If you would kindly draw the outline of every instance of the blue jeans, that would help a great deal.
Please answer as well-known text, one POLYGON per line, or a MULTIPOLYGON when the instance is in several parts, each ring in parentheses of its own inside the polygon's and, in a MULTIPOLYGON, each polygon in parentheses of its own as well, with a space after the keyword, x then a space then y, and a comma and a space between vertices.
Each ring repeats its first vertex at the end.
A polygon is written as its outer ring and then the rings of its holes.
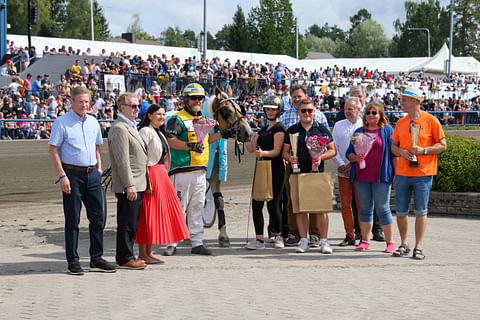
POLYGON ((396 210, 397 216, 407 216, 409 211, 409 204, 413 190, 414 198, 414 211, 415 215, 426 215, 428 211, 429 196, 433 180, 433 176, 421 176, 415 177, 401 176, 397 175, 396 178, 395 190, 396 196, 396 210))
POLYGON ((79 231, 79 226, 82 201, 85 206, 87 215, 89 222, 90 248, 89 253, 92 261, 96 261, 103 257, 103 229, 104 219, 101 176, 97 168, 88 174, 83 172, 67 169, 64 170, 70 182, 71 190, 70 194, 63 193, 63 202, 65 221, 65 241, 66 257, 68 262, 79 262, 79 256, 77 252, 79 231))
POLYGON ((355 181, 356 187, 360 208, 360 222, 373 222, 373 211, 374 205, 381 226, 392 224, 393 220, 390 208, 390 200, 391 184, 389 183, 355 181))

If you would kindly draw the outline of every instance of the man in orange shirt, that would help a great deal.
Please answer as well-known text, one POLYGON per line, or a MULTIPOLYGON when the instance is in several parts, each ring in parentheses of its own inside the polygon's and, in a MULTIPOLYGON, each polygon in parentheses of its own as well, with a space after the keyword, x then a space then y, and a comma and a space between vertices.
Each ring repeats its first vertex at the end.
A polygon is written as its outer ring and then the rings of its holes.
POLYGON ((398 120, 392 137, 392 152, 399 157, 398 165, 396 169, 396 181, 395 186, 397 223, 401 238, 401 244, 393 254, 395 256, 403 256, 409 253, 410 249, 407 241, 408 231, 408 217, 409 205, 412 192, 414 196, 415 230, 416 240, 412 258, 423 260, 425 256, 422 250, 422 246, 427 220, 429 196, 433 178, 437 173, 437 154, 444 151, 447 147, 444 133, 439 121, 432 115, 421 110, 420 104, 423 99, 421 90, 414 87, 407 87, 401 97, 401 107, 408 115, 398 120), (415 147, 412 142, 412 131, 420 126, 418 141, 415 147))

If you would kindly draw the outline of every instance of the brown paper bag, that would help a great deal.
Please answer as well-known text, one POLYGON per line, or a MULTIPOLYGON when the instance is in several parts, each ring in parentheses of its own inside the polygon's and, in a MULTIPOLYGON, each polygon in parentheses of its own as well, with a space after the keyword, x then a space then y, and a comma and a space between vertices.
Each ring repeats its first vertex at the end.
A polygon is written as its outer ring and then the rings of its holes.
POLYGON ((313 173, 292 174, 289 179, 290 185, 290 189, 293 212, 296 213, 324 213, 333 211, 332 196, 333 185, 330 173, 320 172, 315 172, 313 173))
POLYGON ((252 195, 253 199, 257 201, 269 201, 273 199, 272 173, 271 164, 271 160, 257 160, 256 165, 252 195))

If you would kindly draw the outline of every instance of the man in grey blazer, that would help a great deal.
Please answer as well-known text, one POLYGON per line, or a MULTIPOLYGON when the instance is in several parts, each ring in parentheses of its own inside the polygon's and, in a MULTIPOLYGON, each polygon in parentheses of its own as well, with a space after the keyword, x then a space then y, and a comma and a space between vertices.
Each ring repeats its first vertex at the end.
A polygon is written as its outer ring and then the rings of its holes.
POLYGON ((109 132, 108 138, 108 142, 112 171, 112 189, 116 196, 117 200, 117 245, 116 260, 119 268, 136 269, 144 269, 146 265, 144 260, 136 260, 134 254, 134 244, 144 193, 148 186, 147 167, 147 151, 137 129, 136 119, 139 111, 139 103, 135 94, 131 93, 125 93, 119 96, 117 103, 119 110, 117 121, 112 126, 109 132))

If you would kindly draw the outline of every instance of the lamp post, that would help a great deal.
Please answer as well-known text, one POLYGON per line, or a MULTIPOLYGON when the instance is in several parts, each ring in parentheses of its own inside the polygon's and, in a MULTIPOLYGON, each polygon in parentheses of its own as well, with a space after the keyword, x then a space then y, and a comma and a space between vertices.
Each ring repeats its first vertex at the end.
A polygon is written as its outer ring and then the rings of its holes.
POLYGON ((93 6, 93 0, 90 0, 90 4, 91 10, 90 9, 91 21, 91 41, 94 41, 94 23, 93 6))
MULTIPOLYGON (((298 42, 298 19, 295 15, 295 19, 296 37, 296 58, 297 60, 299 56, 298 51, 299 47, 298 42)), ((274 11, 271 13, 284 13, 282 14, 288 13, 292 13, 290 14, 294 15, 294 12, 292 11, 274 11)))
POLYGON ((431 57, 430 44, 430 33, 428 28, 407 28, 407 30, 412 30, 423 31, 427 31, 428 43, 428 57, 431 57))

